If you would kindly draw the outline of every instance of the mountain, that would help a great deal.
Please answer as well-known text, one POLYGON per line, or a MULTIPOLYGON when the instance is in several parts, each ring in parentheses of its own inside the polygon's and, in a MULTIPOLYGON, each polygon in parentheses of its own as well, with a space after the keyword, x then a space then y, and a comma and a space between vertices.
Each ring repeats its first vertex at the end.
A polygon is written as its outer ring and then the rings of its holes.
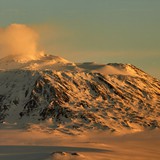
POLYGON ((117 132, 121 133, 126 132, 134 132, 149 129, 160 128, 160 81, 147 74, 133 65, 129 64, 120 64, 116 63, 104 64, 98 64, 93 62, 79 63, 74 63, 57 56, 43 54, 34 59, 22 56, 9 56, 0 60, 0 127, 16 127, 20 128, 25 127, 33 128, 38 126, 45 127, 67 133, 74 133, 76 132, 94 129, 107 130, 111 132, 117 132))

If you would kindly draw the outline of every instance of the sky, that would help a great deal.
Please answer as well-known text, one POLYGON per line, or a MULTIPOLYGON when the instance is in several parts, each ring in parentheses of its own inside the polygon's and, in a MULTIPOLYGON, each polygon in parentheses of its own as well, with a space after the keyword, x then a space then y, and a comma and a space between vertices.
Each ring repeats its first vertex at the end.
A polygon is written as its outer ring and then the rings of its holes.
POLYGON ((39 48, 49 54, 61 56, 71 61, 80 62, 93 61, 99 63, 110 63, 114 62, 121 63, 130 63, 142 69, 146 72, 160 79, 160 16, 160 0, 85 0, 0 0, 0 28, 6 28, 13 24, 23 24, 32 28, 39 36, 39 48))

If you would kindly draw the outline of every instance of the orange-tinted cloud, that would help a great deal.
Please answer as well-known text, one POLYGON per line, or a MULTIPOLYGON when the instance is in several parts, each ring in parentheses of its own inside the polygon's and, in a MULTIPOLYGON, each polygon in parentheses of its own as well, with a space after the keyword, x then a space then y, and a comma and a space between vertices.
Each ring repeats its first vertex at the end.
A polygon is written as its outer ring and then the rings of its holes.
POLYGON ((11 24, 11 25, 5 28, 0 28, 0 57, 4 57, 4 56, 12 54, 13 55, 18 54, 28 56, 34 56, 39 52, 37 48, 38 34, 31 28, 25 25, 21 24, 11 24))

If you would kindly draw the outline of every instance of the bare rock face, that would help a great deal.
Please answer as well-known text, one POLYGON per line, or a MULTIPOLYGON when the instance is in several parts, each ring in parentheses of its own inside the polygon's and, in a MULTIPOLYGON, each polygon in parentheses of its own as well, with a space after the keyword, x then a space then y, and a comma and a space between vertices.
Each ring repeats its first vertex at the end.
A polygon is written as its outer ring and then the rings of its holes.
MULTIPOLYGON (((131 132, 146 129, 151 129, 160 128, 160 81, 154 78, 132 65, 128 64, 117 64, 100 65, 92 63, 75 64, 63 59, 50 56, 42 57, 42 60, 27 62, 22 68, 14 69, 4 69, 0 71, 0 120, 2 128, 6 122, 11 124, 16 123, 18 127, 23 127, 29 123, 37 124, 50 121, 49 126, 50 128, 59 130, 65 133, 72 133, 73 130, 80 131, 94 129, 107 130, 111 132, 117 131, 122 132, 126 130, 131 132), (33 69, 32 64, 40 67, 33 69), (43 67, 40 66, 41 63, 43 67)), ((1 64, 1 66, 5 66, 5 64, 1 64)), ((5 62, 3 58, 3 63, 5 62)))
POLYGON ((64 152, 58 151, 60 152, 53 152, 51 155, 51 159, 54 160, 61 160, 59 159, 68 160, 85 160, 85 158, 81 155, 75 152, 64 152))

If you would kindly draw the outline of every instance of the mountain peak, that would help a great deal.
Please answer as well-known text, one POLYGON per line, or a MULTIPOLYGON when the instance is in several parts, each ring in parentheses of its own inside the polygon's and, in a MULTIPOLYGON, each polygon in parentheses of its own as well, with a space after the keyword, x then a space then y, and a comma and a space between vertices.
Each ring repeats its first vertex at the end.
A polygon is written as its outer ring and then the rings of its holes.
POLYGON ((98 64, 94 62, 74 63, 67 60, 61 57, 48 54, 40 53, 42 54, 32 55, 10 55, 1 59, 0 60, 0 70, 11 70, 15 69, 32 70, 47 70, 64 71, 68 70, 71 71, 80 72, 78 71, 84 72, 99 73, 105 75, 125 75, 137 77, 145 77, 148 75, 147 74, 133 65, 131 64, 114 63, 102 64, 98 64))
POLYGON ((12 62, 10 61, 20 63, 25 63, 29 61, 36 60, 37 60, 44 56, 44 54, 42 53, 39 54, 29 55, 15 54, 17 55, 9 55, 1 59, 0 60, 2 62, 12 62))
POLYGON ((0 69, 6 70, 19 69, 35 70, 48 69, 54 69, 55 65, 58 65, 59 67, 65 64, 72 63, 62 58, 61 57, 47 54, 41 53, 42 54, 30 55, 10 55, 5 57, 1 59, 0 60, 0 69))

